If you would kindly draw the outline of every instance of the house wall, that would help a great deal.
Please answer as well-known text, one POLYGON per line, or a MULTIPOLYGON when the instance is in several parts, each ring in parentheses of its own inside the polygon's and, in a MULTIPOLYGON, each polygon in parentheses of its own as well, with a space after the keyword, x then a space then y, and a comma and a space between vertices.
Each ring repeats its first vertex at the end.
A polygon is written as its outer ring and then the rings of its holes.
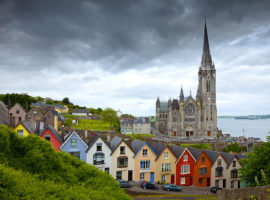
POLYGON ((194 177, 194 167, 195 161, 193 157, 191 156, 190 152, 186 149, 183 153, 179 159, 176 164, 176 183, 177 185, 181 185, 188 186, 193 185, 194 177), (181 166, 183 165, 189 165, 190 167, 190 173, 186 173, 184 174, 181 173, 181 166), (181 177, 184 177, 185 179, 185 184, 181 184, 181 177), (186 161, 184 161, 184 155, 186 155, 188 156, 188 160, 186 161))
POLYGON ((194 178, 193 185, 197 187, 207 187, 207 180, 209 177, 210 184, 211 186, 211 165, 212 165, 211 161, 208 157, 205 152, 202 152, 199 158, 196 162, 194 166, 194 178), (206 169, 206 174, 204 175, 199 175, 199 169, 205 167, 206 169), (201 162, 201 158, 204 157, 205 157, 205 162, 203 163, 201 162), (199 179, 202 178, 202 184, 199 184, 199 179))
POLYGON ((26 120, 26 112, 24 110, 20 105, 21 104, 16 103, 9 111, 9 115, 12 114, 15 118, 15 125, 17 125, 20 121, 22 122, 26 120), (17 114, 17 109, 20 112, 18 113, 17 114), (21 118, 21 120, 18 119, 21 118))
POLYGON ((121 143, 113 153, 112 152, 111 159, 111 173, 114 179, 116 179, 116 172, 118 171, 122 171, 122 180, 128 180, 128 171, 131 170, 132 172, 132 176, 134 179, 134 158, 133 160, 134 153, 127 144, 123 141, 121 143), (123 156, 123 154, 120 154, 120 148, 121 146, 125 146, 125 152, 124 156, 127 156, 128 158, 128 167, 124 168, 118 168, 117 165, 117 158, 121 156, 123 156))
POLYGON ((27 130, 22 124, 18 124, 14 129, 17 134, 18 129, 19 130, 23 130, 23 137, 25 137, 31 134, 27 131, 27 130))
POLYGON ((144 173, 144 180, 146 181, 150 181, 150 176, 151 172, 154 172, 155 182, 156 180, 156 164, 155 162, 156 156, 153 152, 146 143, 137 153, 137 155, 135 155, 134 162, 135 166, 134 169, 134 181, 140 181, 140 173, 144 173), (150 161, 150 169, 148 170, 141 170, 140 167, 140 163, 141 161, 145 161, 148 160, 150 161), (148 154, 146 155, 148 156, 143 156, 143 149, 147 149, 148 154))
POLYGON ((46 129, 46 130, 40 137, 44 139, 46 135, 50 135, 50 142, 55 150, 58 151, 60 151, 61 143, 54 135, 49 129, 46 129))
MULTIPOLYGON (((219 155, 217 158, 217 159, 214 163, 211 168, 211 187, 214 187, 216 185, 216 181, 218 181, 218 186, 222 188, 223 188, 223 184, 223 180, 228 178, 227 173, 227 164, 224 158, 222 157, 224 156, 219 155), (219 166, 223 167, 223 176, 216 177, 216 168, 219 166), (218 159, 221 159, 221 165, 218 165, 218 159)), ((228 185, 228 180, 226 180, 226 185, 228 185)), ((225 189, 226 187, 226 186, 224 187, 225 189)))
POLYGON ((162 182, 162 175, 165 175, 165 183, 171 183, 172 174, 173 176, 174 174, 173 182, 175 185, 176 173, 176 158, 172 152, 166 147, 162 153, 161 153, 159 157, 156 161, 156 181, 158 181, 162 182), (169 163, 170 163, 171 167, 171 171, 166 172, 162 172, 162 164, 169 163), (168 158, 165 158, 164 155, 165 152, 168 152, 168 158))
POLYGON ((93 146, 88 150, 86 157, 87 157, 86 163, 93 165, 99 169, 103 171, 105 171, 105 168, 109 168, 109 172, 111 173, 111 150, 104 141, 100 138, 99 137, 93 146), (98 165, 94 165, 93 162, 93 156, 96 152, 100 152, 104 153, 104 164, 98 165), (102 143, 102 151, 96 151, 96 144, 98 143, 102 143))
POLYGON ((87 149, 88 148, 86 144, 84 144, 77 134, 73 133, 67 140, 60 148, 60 150, 66 152, 66 153, 75 152, 80 152, 80 160, 86 161, 86 152, 85 152, 87 149), (71 146, 71 142, 70 144, 71 139, 77 139, 77 145, 75 146, 71 146))
POLYGON ((238 181, 240 181, 239 175, 240 176, 239 172, 239 168, 241 168, 241 165, 239 161, 235 156, 233 159, 233 160, 228 167, 226 171, 227 183, 226 188, 231 189, 235 188, 235 189, 238 188, 238 181), (234 169, 238 169, 238 178, 231 178, 231 170, 233 170, 234 169), (231 181, 234 181, 234 187, 232 188, 231 185, 231 181), (236 167, 233 167, 233 161, 236 161, 236 167))
POLYGON ((151 128, 150 123, 134 123, 133 126, 133 133, 136 134, 150 134, 151 132, 151 128))

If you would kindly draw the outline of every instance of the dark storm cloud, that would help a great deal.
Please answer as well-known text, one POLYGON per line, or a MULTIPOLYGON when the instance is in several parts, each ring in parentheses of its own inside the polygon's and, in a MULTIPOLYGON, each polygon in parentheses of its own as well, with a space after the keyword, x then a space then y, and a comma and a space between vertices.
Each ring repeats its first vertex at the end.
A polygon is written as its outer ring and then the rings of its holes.
POLYGON ((95 62, 98 66, 111 71, 117 71, 130 68, 144 68, 153 65, 152 61, 163 56, 166 63, 170 62, 172 52, 178 52, 180 61, 185 62, 184 56, 198 57, 201 53, 203 24, 203 17, 207 16, 210 28, 210 34, 211 38, 210 45, 214 45, 227 40, 231 40, 246 32, 250 31, 260 25, 267 24, 269 20, 269 1, 218 1, 214 0, 204 1, 187 0, 179 1, 175 0, 163 1, 153 0, 137 1, 117 0, 109 1, 98 0, 94 1, 72 0, 61 1, 49 0, 28 0, 24 1, 7 0, 1 1, 0 8, 1 13, 0 18, 1 27, 0 32, 0 48, 1 52, 0 61, 2 68, 12 68, 18 70, 40 70, 44 68, 57 68, 62 71, 86 70, 76 66, 64 66, 61 62, 67 59, 71 61, 86 61, 95 62), (242 29, 236 29, 239 25, 242 29))

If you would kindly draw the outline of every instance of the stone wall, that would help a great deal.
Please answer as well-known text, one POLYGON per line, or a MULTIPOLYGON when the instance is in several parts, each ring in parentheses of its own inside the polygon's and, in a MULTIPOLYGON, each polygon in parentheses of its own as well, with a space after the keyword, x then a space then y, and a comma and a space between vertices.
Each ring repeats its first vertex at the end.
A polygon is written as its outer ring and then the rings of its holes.
POLYGON ((254 187, 238 189, 220 190, 217 193, 218 200, 250 200, 251 195, 253 195, 256 199, 257 200, 265 200, 270 199, 270 186, 263 186, 259 187, 254 187))

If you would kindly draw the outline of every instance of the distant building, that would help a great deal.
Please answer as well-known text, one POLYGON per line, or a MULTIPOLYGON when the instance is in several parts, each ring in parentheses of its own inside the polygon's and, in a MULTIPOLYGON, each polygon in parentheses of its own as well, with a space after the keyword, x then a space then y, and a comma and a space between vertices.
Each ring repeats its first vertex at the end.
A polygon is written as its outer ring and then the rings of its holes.
POLYGON ((67 113, 69 110, 69 108, 65 105, 51 104, 47 104, 43 102, 39 102, 37 103, 33 103, 32 102, 31 107, 37 107, 41 108, 48 107, 53 107, 54 110, 61 114, 62 113, 67 113))
POLYGON ((144 117, 140 117, 136 119, 133 124, 133 134, 151 134, 151 125, 149 119, 150 118, 144 117))
POLYGON ((89 116, 89 110, 87 109, 73 109, 72 114, 72 115, 85 116, 89 116))
POLYGON ((120 122, 120 130, 122 134, 132 134, 133 132, 133 120, 129 119, 130 120, 125 120, 120 122))
POLYGON ((22 122, 26 120, 26 114, 27 114, 24 108, 18 103, 16 103, 9 111, 10 122, 10 126, 14 128, 19 122, 22 122))
POLYGON ((9 125, 9 112, 7 107, 8 106, 3 103, 5 102, 0 101, 0 124, 9 125))

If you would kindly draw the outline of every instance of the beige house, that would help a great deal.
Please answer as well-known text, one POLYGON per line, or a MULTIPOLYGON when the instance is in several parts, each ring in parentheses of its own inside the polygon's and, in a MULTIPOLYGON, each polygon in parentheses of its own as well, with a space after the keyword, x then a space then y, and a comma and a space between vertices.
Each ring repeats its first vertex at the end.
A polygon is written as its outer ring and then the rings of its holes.
POLYGON ((14 127, 20 122, 22 122, 26 120, 26 114, 27 114, 23 107, 18 103, 16 103, 9 111, 10 122, 10 126, 14 127))
POLYGON ((240 188, 241 186, 241 184, 239 176, 239 168, 241 168, 242 167, 239 161, 242 158, 246 158, 245 156, 238 154, 234 155, 231 161, 228 165, 228 167, 226 171, 226 175, 228 182, 226 188, 240 188))
POLYGON ((159 153, 157 158, 156 161, 156 182, 167 183, 175 184, 176 174, 176 163, 177 159, 173 152, 172 152, 168 146, 166 146, 163 144, 155 145, 157 144, 152 145, 152 143, 151 142, 150 146, 153 146, 154 152, 155 151, 159 153))
POLYGON ((112 175, 114 179, 128 180, 131 181, 133 180, 134 166, 134 161, 133 157, 135 153, 134 152, 128 144, 121 138, 117 136, 115 136, 112 140, 110 144, 112 152, 111 155, 111 175, 112 175))

